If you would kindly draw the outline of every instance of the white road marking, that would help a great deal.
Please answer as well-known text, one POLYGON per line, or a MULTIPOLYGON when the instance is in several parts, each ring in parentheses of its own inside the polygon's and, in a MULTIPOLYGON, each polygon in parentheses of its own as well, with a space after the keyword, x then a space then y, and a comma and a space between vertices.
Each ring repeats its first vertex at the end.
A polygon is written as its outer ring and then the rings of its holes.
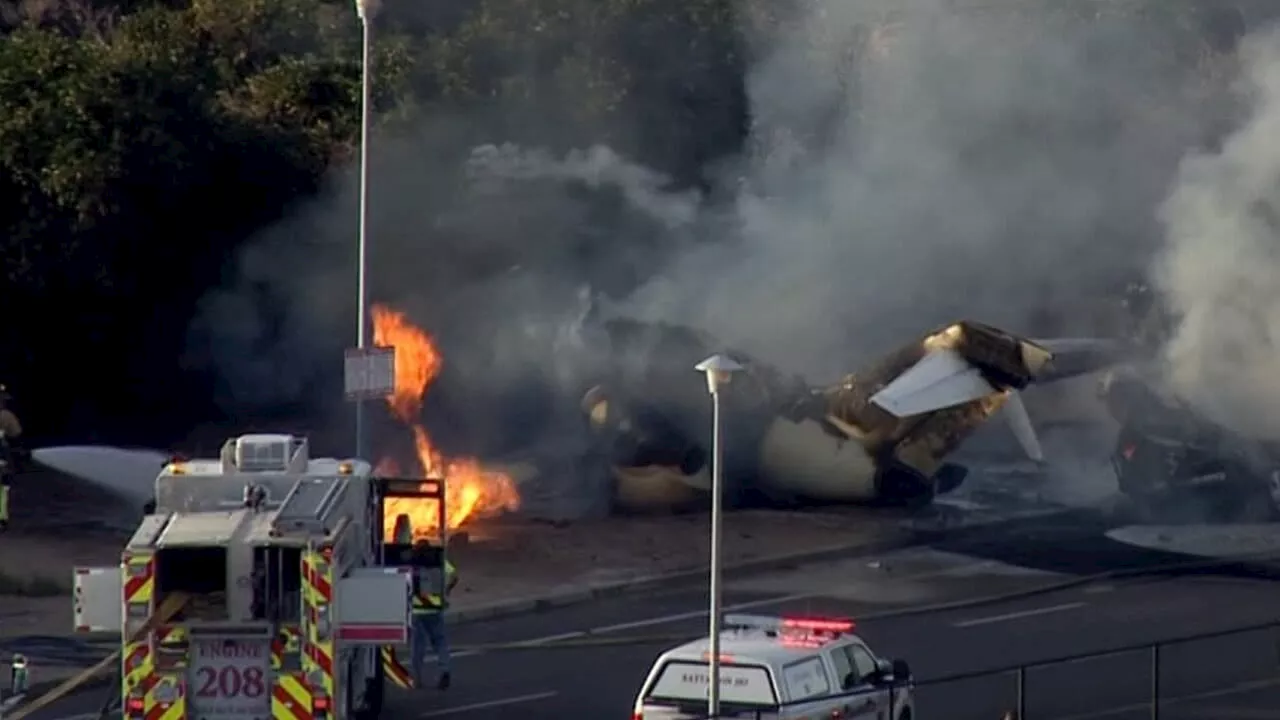
MULTIPOLYGON (((597 627, 579 631, 573 631, 511 642, 512 645, 538 645, 593 636, 668 624, 707 617, 707 610, 697 610, 597 627)), ((769 606, 792 601, 820 597, 822 592, 806 592, 772 597, 725 606, 723 612, 731 612, 769 606)), ((888 582, 915 581, 955 575, 959 567, 953 566, 940 570, 888 578, 888 582)), ((453 654, 453 659, 480 655, 483 651, 461 651, 453 654)), ((984 560, 964 567, 977 568, 998 565, 995 561, 984 560)), ((435 663, 435 658, 427 658, 428 664, 435 663)))
POLYGON ((1243 707, 1216 706, 1205 708, 1189 708, 1182 710, 1180 714, 1190 714, 1206 720, 1218 720, 1229 717, 1235 720, 1275 720, 1280 719, 1280 710, 1255 707, 1253 708, 1243 707))
POLYGON ((1083 591, 1086 594, 1099 594, 1114 591, 1115 587, 1113 585, 1103 584, 1086 587, 1083 591))
POLYGON ((1088 604, 1084 602, 1073 602, 1064 604, 1021 611, 979 618, 953 623, 953 627, 960 628, 967 628, 1053 613, 1084 607, 1088 604))
POLYGON ((440 709, 421 714, 419 718, 429 718, 486 709, 503 706, 537 701, 547 699, 558 695, 558 691, 547 691, 539 693, 475 703, 466 705, 440 709))
MULTIPOLYGON (((578 633, 575 637, 586 635, 604 634, 708 617, 708 610, 698 610, 598 627, 578 633)), ((822 596, 822 592, 807 592, 767 598, 730 605, 723 608, 724 613, 768 606, 796 600, 803 600, 822 596)), ((955 575, 960 567, 980 568, 997 564, 992 561, 982 561, 968 566, 950 567, 940 570, 910 575, 888 577, 883 581, 888 582, 916 581, 955 575)), ((528 642, 546 641, 540 639, 528 642)), ((563 636, 555 636, 559 639, 563 636)))
MULTIPOLYGON (((594 628, 581 634, 606 634, 625 630, 629 630, 707 617, 710 612, 705 609, 628 622, 594 628)), ((776 597, 740 603, 723 607, 723 612, 730 612, 760 607, 814 597, 814 593, 804 593, 776 597)))
MULTIPOLYGON (((574 631, 525 640, 513 641, 511 645, 527 645, 532 646, 588 637, 700 618, 708 615, 708 610, 699 610, 611 625, 580 631, 574 631)), ((805 593, 769 598, 730 605, 723 608, 726 613, 812 597, 812 593, 805 593)), ((452 654, 452 658, 463 658, 482 654, 482 651, 461 651, 452 654)), ((434 658, 427 661, 434 662, 434 658)))
POLYGON ((534 643, 554 642, 557 641, 578 638, 585 634, 581 631, 571 631, 569 632, 546 636, 527 642, 534 643))

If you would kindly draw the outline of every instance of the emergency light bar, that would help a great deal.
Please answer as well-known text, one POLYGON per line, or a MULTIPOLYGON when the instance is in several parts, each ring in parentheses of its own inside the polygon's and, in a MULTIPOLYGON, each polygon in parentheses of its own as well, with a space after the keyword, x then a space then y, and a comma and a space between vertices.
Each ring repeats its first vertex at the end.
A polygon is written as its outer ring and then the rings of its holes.
POLYGON ((753 629, 780 633, 784 631, 792 631, 837 634, 851 632, 856 624, 850 619, 798 618, 785 618, 751 615, 737 615, 731 614, 724 617, 723 622, 726 629, 753 629))

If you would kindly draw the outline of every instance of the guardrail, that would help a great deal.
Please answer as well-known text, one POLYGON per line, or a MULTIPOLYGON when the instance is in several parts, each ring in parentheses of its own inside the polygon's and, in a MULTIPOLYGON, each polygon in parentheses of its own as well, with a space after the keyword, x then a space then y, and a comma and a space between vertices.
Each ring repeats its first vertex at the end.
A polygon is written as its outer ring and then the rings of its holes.
MULTIPOLYGON (((1223 720, 1264 717, 1264 712, 1280 713, 1280 620, 1181 636, 1150 643, 1119 645, 1099 650, 995 668, 916 680, 911 684, 917 717, 956 720, 1223 720)), ((843 717, 896 720, 887 712, 901 685, 826 696, 821 702, 845 700, 843 717)), ((722 709, 720 719, 703 716, 700 720, 768 720, 788 708, 816 710, 812 699, 764 711, 722 709)), ((1205 608, 1206 613, 1228 613, 1231 608, 1205 608)), ((833 718, 842 717, 838 709, 833 718)))

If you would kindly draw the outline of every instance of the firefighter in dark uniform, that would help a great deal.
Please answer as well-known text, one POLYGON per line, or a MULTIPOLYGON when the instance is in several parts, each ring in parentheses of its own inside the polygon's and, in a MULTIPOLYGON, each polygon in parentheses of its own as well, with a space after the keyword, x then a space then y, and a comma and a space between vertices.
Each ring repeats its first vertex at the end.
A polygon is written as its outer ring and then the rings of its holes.
POLYGON ((9 407, 11 397, 6 387, 0 383, 0 461, 4 462, 0 470, 0 529, 7 527, 9 520, 9 487, 11 479, 16 473, 16 463, 22 441, 22 426, 17 417, 9 407))
MULTIPOLYGON (((446 556, 441 558, 443 567, 445 586, 445 598, 438 594, 438 588, 426 586, 416 565, 413 580, 413 595, 412 599, 413 631, 411 642, 411 665, 417 687, 424 687, 424 667, 427 642, 436 653, 440 673, 437 686, 441 690, 448 689, 451 683, 451 659, 443 615, 447 596, 457 584, 458 576, 455 568, 446 556)), ((427 541, 419 541, 415 547, 416 553, 431 554, 436 552, 427 541)))

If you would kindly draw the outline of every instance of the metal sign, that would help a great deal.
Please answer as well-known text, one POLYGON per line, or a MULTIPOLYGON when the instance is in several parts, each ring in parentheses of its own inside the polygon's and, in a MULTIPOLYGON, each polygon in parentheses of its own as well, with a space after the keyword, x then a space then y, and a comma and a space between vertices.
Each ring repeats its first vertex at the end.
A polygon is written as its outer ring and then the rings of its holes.
POLYGON ((348 400, 371 399, 385 398, 393 393, 395 388, 395 347, 371 347, 369 348, 350 348, 345 351, 344 360, 344 392, 348 400))

